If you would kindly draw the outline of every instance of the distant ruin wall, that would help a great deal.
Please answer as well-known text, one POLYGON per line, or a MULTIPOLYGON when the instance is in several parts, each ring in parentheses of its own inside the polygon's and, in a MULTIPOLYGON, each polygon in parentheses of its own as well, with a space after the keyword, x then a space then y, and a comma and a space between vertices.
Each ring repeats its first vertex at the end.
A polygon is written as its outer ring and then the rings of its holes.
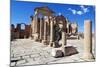
POLYGON ((20 39, 23 38, 21 39, 25 38, 29 38, 31 33, 31 26, 29 25, 23 24, 25 25, 25 29, 21 29, 21 25, 22 23, 19 24, 18 23, 16 29, 14 25, 15 24, 11 24, 11 40, 16 39, 20 39))

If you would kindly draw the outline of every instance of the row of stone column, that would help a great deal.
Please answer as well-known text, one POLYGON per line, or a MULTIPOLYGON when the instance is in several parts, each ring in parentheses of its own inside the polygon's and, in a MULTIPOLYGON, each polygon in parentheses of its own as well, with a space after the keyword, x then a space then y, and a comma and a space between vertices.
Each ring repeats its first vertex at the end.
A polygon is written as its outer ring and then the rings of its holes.
MULTIPOLYGON (((44 18, 40 19, 40 23, 37 21, 37 17, 35 17, 35 21, 32 22, 34 22, 33 26, 34 30, 33 28, 34 34, 34 39, 39 39, 39 40, 43 42, 41 43, 47 44, 47 38, 48 34, 47 36, 47 30, 51 31, 50 32, 50 36, 49 34, 50 37, 50 40, 49 45, 55 45, 54 38, 54 33, 53 35, 54 30, 53 25, 54 27, 54 21, 53 23, 52 17, 47 17, 43 19, 44 18), (48 30, 47 27, 47 23, 50 23, 50 27, 48 30), (38 29, 39 27, 39 31, 38 33, 38 29), (40 25, 37 24, 39 23, 40 25), (50 22, 49 20, 50 18, 50 22)), ((84 23, 84 48, 83 59, 89 60, 94 58, 92 52, 92 25, 91 24, 93 23, 89 20, 85 20, 84 23)), ((65 52, 66 38, 66 32, 64 31, 62 31, 62 50, 64 54, 65 52)))
MULTIPOLYGON (((50 16, 48 17, 40 18, 39 20, 41 21, 37 21, 38 18, 36 17, 34 17, 32 25, 32 30, 33 28, 32 33, 33 39, 34 41, 38 41, 39 39, 40 43, 42 40, 42 44, 43 42, 46 46, 48 40, 49 44, 49 46, 55 46, 54 37, 54 19, 50 16)), ((66 37, 65 33, 66 35, 66 30, 65 30, 61 33, 63 34, 64 32, 64 37, 63 35, 61 36, 65 38, 66 37)), ((66 41, 66 39, 62 39, 63 41, 61 42, 65 41, 66 41)), ((64 43, 65 43, 66 42, 64 42, 64 43)))
POLYGON ((46 44, 48 38, 47 37, 51 35, 48 34, 50 30, 49 25, 50 21, 49 23, 49 17, 45 16, 47 17, 38 18, 36 15, 33 19, 32 24, 32 32, 33 40, 35 41, 39 41, 45 44, 46 44))

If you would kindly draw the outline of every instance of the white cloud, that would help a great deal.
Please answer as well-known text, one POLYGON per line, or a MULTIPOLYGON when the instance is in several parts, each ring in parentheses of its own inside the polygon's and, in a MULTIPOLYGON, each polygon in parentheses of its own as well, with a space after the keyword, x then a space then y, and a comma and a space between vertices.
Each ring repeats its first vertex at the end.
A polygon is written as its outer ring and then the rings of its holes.
POLYGON ((89 9, 82 5, 80 6, 84 13, 90 12, 89 11, 89 9))
POLYGON ((84 8, 83 11, 84 9, 84 13, 85 13, 89 12, 88 8, 84 8))
POLYGON ((76 10, 72 10, 72 13, 75 14, 76 14, 76 10))
POLYGON ((78 13, 76 11, 76 10, 69 8, 67 9, 69 10, 74 14, 78 13))
POLYGON ((82 15, 88 12, 89 12, 89 8, 84 7, 86 6, 81 5, 80 8, 80 10, 77 10, 70 8, 67 9, 73 13, 71 14, 75 14, 74 15, 76 14, 79 15, 82 15))
POLYGON ((79 15, 82 15, 84 13, 81 11, 77 11, 78 16, 79 15))

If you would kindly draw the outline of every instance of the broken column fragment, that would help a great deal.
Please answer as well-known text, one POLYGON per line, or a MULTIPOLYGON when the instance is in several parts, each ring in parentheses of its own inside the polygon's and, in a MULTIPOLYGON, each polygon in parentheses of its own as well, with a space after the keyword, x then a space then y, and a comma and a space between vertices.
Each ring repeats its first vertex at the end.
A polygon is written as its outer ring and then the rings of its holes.
POLYGON ((78 52, 76 48, 72 46, 66 46, 68 47, 64 47, 64 51, 63 53, 62 47, 58 48, 52 48, 51 55, 56 58, 66 56, 70 56, 76 54, 78 54, 78 52), (65 55, 64 53, 65 51, 65 55))
POLYGON ((61 57, 63 57, 63 53, 61 49, 62 48, 54 48, 53 50, 52 48, 51 55, 56 58, 61 57))

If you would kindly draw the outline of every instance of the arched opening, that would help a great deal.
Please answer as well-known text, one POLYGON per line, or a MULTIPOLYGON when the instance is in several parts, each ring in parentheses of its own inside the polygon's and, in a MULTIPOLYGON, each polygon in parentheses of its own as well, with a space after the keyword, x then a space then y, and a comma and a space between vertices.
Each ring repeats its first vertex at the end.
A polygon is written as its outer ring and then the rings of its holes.
POLYGON ((25 30, 25 24, 21 24, 21 30, 25 30))
POLYGON ((20 34, 20 38, 22 38, 22 40, 25 36, 25 29, 26 25, 23 23, 21 23, 21 25, 20 30, 21 28, 20 34))

